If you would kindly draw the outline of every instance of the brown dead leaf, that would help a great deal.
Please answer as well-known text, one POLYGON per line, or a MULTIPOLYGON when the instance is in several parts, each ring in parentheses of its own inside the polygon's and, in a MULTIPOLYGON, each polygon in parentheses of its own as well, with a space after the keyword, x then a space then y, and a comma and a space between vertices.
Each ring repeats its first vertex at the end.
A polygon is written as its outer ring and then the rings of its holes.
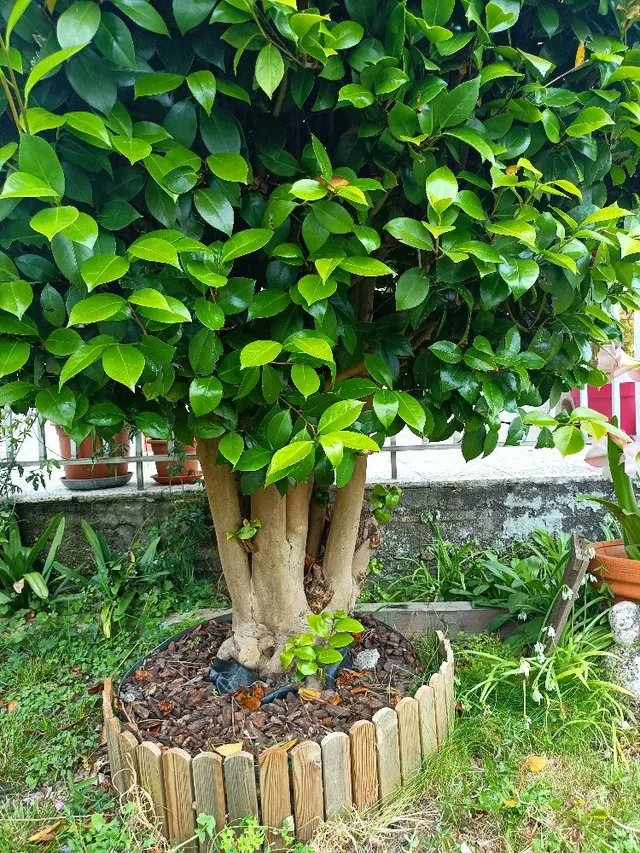
POLYGON ((294 747, 298 742, 299 739, 296 737, 280 745, 280 748, 284 750, 284 751, 288 751, 294 747))
POLYGON ((367 694, 371 692, 371 689, 365 686, 358 686, 351 689, 351 693, 354 695, 367 694))
POLYGON ((54 841, 58 830, 64 822, 64 820, 60 820, 40 830, 33 834, 28 838, 28 842, 33 843, 49 843, 54 841))
POLYGON ((341 697, 337 694, 327 700, 326 699, 327 703, 335 706, 341 703, 341 697))
POLYGON ((584 64, 585 58, 585 46, 582 42, 578 46, 576 53, 574 65, 576 68, 584 64))
POLYGON ((18 706, 18 701, 15 699, 11 699, 7 704, 7 713, 12 713, 18 706))
POLYGON ((260 700, 257 696, 250 695, 243 698, 240 703, 244 709, 251 710, 251 711, 256 710, 260 707, 260 700))
POLYGON ((153 675, 150 671, 143 669, 139 669, 134 672, 134 680, 139 681, 147 680, 152 679, 153 675))
POLYGON ((158 703, 158 709, 162 714, 166 715, 170 713, 175 707, 175 702, 171 700, 163 700, 158 703))
POLYGON ((238 742, 236 743, 224 744, 213 748, 219 754, 225 757, 235 754, 242 751, 243 746, 243 742, 238 742))
POLYGON ((524 764, 526 770, 535 774, 543 772, 547 764, 547 759, 541 756, 535 755, 530 755, 525 760, 524 764))
POLYGON ((304 687, 300 688, 298 695, 302 701, 314 701, 319 699, 321 695, 320 691, 304 687))
POLYGON ((89 695, 94 695, 102 691, 103 690, 104 682, 100 682, 90 687, 87 691, 89 695))

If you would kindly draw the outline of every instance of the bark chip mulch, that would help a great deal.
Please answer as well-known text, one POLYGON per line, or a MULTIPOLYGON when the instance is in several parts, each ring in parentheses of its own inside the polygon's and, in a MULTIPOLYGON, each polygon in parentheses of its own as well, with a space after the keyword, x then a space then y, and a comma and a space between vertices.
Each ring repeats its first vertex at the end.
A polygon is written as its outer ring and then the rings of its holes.
POLYGON ((277 682, 248 685, 233 694, 217 695, 207 676, 212 660, 221 644, 230 634, 231 624, 212 621, 197 626, 185 636, 170 643, 166 650, 153 652, 120 688, 120 718, 139 739, 152 741, 166 747, 182 747, 191 753, 241 743, 244 750, 256 753, 269 746, 290 744, 297 740, 319 740, 332 731, 347 732, 357 720, 370 720, 381 707, 394 707, 424 670, 411 644, 397 632, 370 617, 363 617, 365 630, 351 647, 352 659, 363 649, 378 649, 380 656, 375 669, 360 671, 345 669, 340 673, 334 690, 303 690, 262 705, 259 700, 278 686, 292 681, 290 676, 277 682))

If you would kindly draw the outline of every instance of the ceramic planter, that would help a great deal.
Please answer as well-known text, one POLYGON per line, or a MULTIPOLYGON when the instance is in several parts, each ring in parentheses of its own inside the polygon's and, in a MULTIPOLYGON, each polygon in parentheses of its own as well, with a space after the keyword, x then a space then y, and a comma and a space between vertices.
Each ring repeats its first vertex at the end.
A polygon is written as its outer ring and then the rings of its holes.
POLYGON ((624 544, 622 540, 615 540, 591 543, 591 547, 595 550, 595 555, 589 565, 589 571, 598 578, 600 583, 605 582, 610 586, 614 594, 614 601, 628 600, 640 601, 640 560, 629 559, 626 555, 624 544))
MULTIPOLYGON (((124 485, 131 477, 128 463, 113 464, 90 460, 103 449, 103 441, 97 436, 90 435, 76 446, 76 459, 87 458, 87 465, 63 465, 65 476, 62 481, 66 488, 77 490, 106 488, 124 485)), ((60 447, 60 455, 63 460, 73 459, 71 440, 63 428, 56 426, 60 447)), ((114 438, 114 445, 118 456, 128 456, 130 448, 128 429, 122 429, 114 438)))
MULTIPOLYGON (((176 472, 176 460, 159 461, 155 462, 157 473, 151 477, 157 483, 161 485, 173 485, 190 484, 195 482, 202 477, 198 461, 194 459, 188 459, 180 470, 176 472)), ((154 455, 167 455, 169 443, 165 440, 147 438, 147 444, 154 455)), ((184 453, 189 454, 195 454, 197 449, 193 446, 184 446, 184 453)))

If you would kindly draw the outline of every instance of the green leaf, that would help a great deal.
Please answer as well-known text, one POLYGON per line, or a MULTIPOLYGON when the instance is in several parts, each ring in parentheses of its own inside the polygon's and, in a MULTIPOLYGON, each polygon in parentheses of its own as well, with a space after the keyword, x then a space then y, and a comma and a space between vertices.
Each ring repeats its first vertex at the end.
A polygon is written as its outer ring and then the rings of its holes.
POLYGON ((397 310, 407 310, 415 307, 421 304, 427 296, 429 289, 429 281, 423 269, 418 267, 407 270, 399 278, 396 287, 396 306, 397 310))
POLYGON ((274 234, 270 229, 257 228, 243 231, 234 235, 223 245, 222 254, 222 262, 226 263, 237 258, 254 252, 265 246, 274 234))
POLYGON ((74 330, 69 328, 57 328, 47 337, 44 343, 47 350, 53 354, 61 356, 68 356, 77 351, 83 345, 83 341, 79 334, 74 330))
POLYGON ((411 247, 419 249, 429 250, 433 248, 433 242, 431 237, 423 223, 417 220, 405 217, 399 217, 388 222, 384 227, 390 234, 402 243, 411 247))
POLYGON ((14 341, 0 336, 0 377, 17 371, 26 363, 29 358, 30 350, 29 344, 22 341, 14 341))
POLYGON ((46 183, 34 176, 25 172, 11 172, 7 177, 0 198, 4 199, 9 198, 24 198, 28 197, 39 198, 59 198, 59 194, 46 183))
POLYGON ((78 302, 72 307, 69 318, 69 326, 100 322, 109 319, 125 309, 127 304, 123 298, 115 294, 106 293, 88 297, 78 302))
POLYGON ((173 0, 172 7, 174 18, 182 35, 202 23, 212 11, 215 5, 215 0, 173 0))
POLYGON ((448 167, 444 166, 429 174, 426 181, 426 191, 429 202, 434 209, 440 216, 456 199, 458 191, 458 186, 456 178, 448 167))
POLYGON ((406 392, 396 392, 398 400, 398 414, 403 421, 412 429, 419 433, 423 432, 426 422, 426 415, 425 411, 418 401, 406 392))
POLYGON ((0 309, 9 313, 21 319, 33 301, 33 292, 32 287, 28 282, 19 280, 0 283, 0 309))
POLYGON ((377 259, 365 256, 353 256, 340 261, 339 266, 347 272, 361 276, 367 277, 376 276, 395 275, 395 272, 387 265, 377 259))
POLYGON ((313 452, 314 444, 312 441, 304 440, 294 442, 276 451, 272 458, 268 468, 265 483, 267 485, 280 479, 294 466, 305 459, 309 454, 313 452))
POLYGON ((313 203, 312 208, 313 214, 320 225, 332 234, 345 234, 353 231, 354 224, 351 216, 346 209, 337 203, 332 201, 321 200, 313 203))
POLYGON ((399 403, 395 392, 387 390, 380 390, 375 393, 373 397, 373 407, 376 415, 384 427, 388 428, 396 418, 398 411, 399 403))
POLYGON ((5 44, 9 44, 11 35, 15 27, 27 9, 30 4, 31 0, 14 0, 11 6, 11 11, 6 19, 7 23, 5 35, 5 44))
POLYGON ((159 72, 141 75, 136 80, 134 86, 134 94, 135 98, 146 96, 153 96, 162 94, 172 91, 182 84, 185 78, 181 75, 171 73, 159 72))
POLYGON ((0 406, 10 405, 24 399, 30 395, 34 389, 34 385, 30 382, 22 381, 15 381, 4 384, 0 389, 0 406))
POLYGON ((213 411, 219 404, 222 398, 223 387, 220 381, 216 378, 212 376, 206 377, 197 377, 192 380, 189 390, 189 400, 192 410, 196 416, 203 416, 213 411))
POLYGON ((230 152, 209 155, 206 160, 208 167, 215 175, 223 180, 243 183, 247 183, 248 173, 248 165, 245 159, 241 155, 230 152))
POLYGON ((137 162, 149 156, 152 151, 152 147, 147 141, 131 137, 117 136, 112 139, 114 148, 121 154, 128 159, 132 165, 137 162))
POLYGON ((77 45, 53 53, 36 63, 33 67, 27 79, 24 89, 25 102, 28 101, 30 93, 33 88, 39 81, 53 70, 58 68, 62 63, 82 49, 85 45, 77 45))
POLYGON ((163 19, 160 15, 147 0, 113 0, 115 6, 142 28, 161 35, 169 35, 169 32, 163 19))
POLYGON ((102 365, 105 372, 109 377, 129 388, 133 393, 135 386, 142 373, 145 363, 144 357, 138 348, 131 344, 116 344, 106 349, 102 356, 102 365))
POLYGON ((585 136, 604 126, 615 124, 614 120, 610 117, 606 111, 600 107, 587 107, 581 111, 577 117, 573 120, 566 130, 567 135, 573 137, 585 136))
POLYGON ((98 337, 76 348, 76 351, 72 353, 62 369, 60 376, 60 386, 96 361, 103 353, 106 348, 114 343, 113 338, 106 336, 98 336, 98 337))
POLYGON ((30 224, 34 230, 45 235, 50 240, 58 233, 71 224, 78 218, 78 209, 72 206, 64 206, 45 209, 40 211, 31 219, 30 224))
POLYGON ((86 260, 81 267, 81 274, 90 291, 99 285, 116 280, 125 275, 129 268, 129 262, 126 258, 116 255, 102 254, 98 254, 86 260))
POLYGON ((195 312, 198 319, 204 326, 214 331, 220 330, 224 326, 225 318, 224 313, 220 307, 204 298, 200 297, 196 299, 195 308, 195 312))
POLYGON ((310 179, 302 179, 294 182, 290 190, 291 194, 298 198, 311 201, 320 199, 326 196, 328 191, 327 188, 317 181, 310 179))
POLYGON ((117 65, 127 68, 135 68, 135 49, 131 33, 122 19, 109 12, 103 12, 100 27, 93 41, 105 58, 117 65))
POLYGON ((233 465, 237 463, 244 450, 244 442, 241 436, 236 433, 229 433, 220 440, 218 448, 221 454, 233 465))
POLYGON ((311 134, 312 148, 322 176, 326 182, 330 182, 333 174, 332 166, 326 150, 323 145, 317 137, 311 134))
POLYGON ((535 261, 528 259, 514 258, 499 265, 498 270, 499 274, 508 285, 515 299, 519 299, 522 295, 534 285, 539 275, 539 266, 535 261))
POLYGON ((363 109, 373 104, 374 96, 371 91, 364 86, 359 84, 351 83, 341 87, 338 93, 338 101, 351 103, 355 107, 359 109, 363 109))
POLYGON ((234 213, 232 205, 224 194, 216 190, 208 189, 198 190, 194 193, 194 201, 196 209, 202 218, 210 225, 230 237, 232 235, 234 222, 234 213))
POLYGON ((318 433, 319 435, 344 429, 354 423, 358 418, 363 408, 364 403, 358 400, 344 400, 331 405, 323 413, 320 418, 318 425, 318 433))
POLYGON ((272 361, 279 355, 282 350, 282 345, 278 342, 267 340, 257 340, 243 347, 240 354, 241 364, 242 368, 261 366, 272 361))
POLYGON ((256 80, 261 89, 265 92, 268 98, 272 98, 273 94, 283 78, 284 74, 284 63, 280 51, 272 42, 261 49, 256 60, 255 67, 255 72, 256 80))
POLYGON ((476 193, 470 190, 461 190, 458 194, 456 202, 457 206, 465 212, 469 216, 478 220, 485 220, 487 217, 480 200, 476 193))
POLYGON ((456 87, 439 98, 436 116, 437 125, 442 128, 451 127, 461 124, 469 118, 474 111, 479 96, 480 78, 476 77, 456 87))
POLYGON ((462 352, 459 345, 449 341, 439 341, 429 346, 429 349, 441 360, 447 363, 454 364, 460 362, 462 359, 462 352))
POLYGON ((316 393, 320 387, 320 379, 317 373, 311 366, 301 363, 294 363, 291 369, 291 380, 300 393, 306 398, 316 393))
POLYGON ((311 275, 302 276, 297 285, 298 289, 309 305, 311 305, 320 300, 327 298, 335 293, 337 286, 335 279, 328 277, 325 281, 318 275, 311 275))
POLYGON ((92 40, 100 25, 101 15, 99 6, 89 0, 80 0, 74 3, 61 14, 56 25, 56 34, 58 42, 61 48, 68 48, 79 45, 85 45, 92 40))
POLYGON ((317 359, 329 362, 333 362, 333 354, 331 348, 327 342, 323 339, 309 336, 299 336, 294 340, 295 349, 305 353, 317 359))
POLYGON ((23 172, 31 174, 49 186, 60 196, 64 195, 65 187, 65 177, 58 157, 54 149, 47 141, 40 137, 23 135, 20 142, 19 151, 19 169, 23 172))
POLYGON ((569 425, 558 427, 553 433, 553 440, 555 445, 560 451, 563 457, 565 456, 580 452, 585 447, 585 440, 581 431, 578 427, 569 425))
POLYGON ((216 79, 213 73, 208 70, 201 70, 191 73, 187 78, 187 84, 192 94, 196 100, 203 108, 209 117, 215 100, 216 92, 216 79))
POLYGON ((76 408, 76 400, 74 394, 68 389, 64 388, 58 389, 52 388, 48 388, 37 392, 35 399, 35 405, 40 415, 47 420, 61 426, 70 426, 75 416, 76 408))
POLYGON ((128 300, 131 304, 150 308, 154 308, 166 311, 171 311, 171 308, 165 296, 160 292, 152 288, 142 288, 135 291, 130 295, 128 300))
POLYGON ((528 223, 517 220, 510 220, 486 225, 487 230, 495 234, 514 237, 523 241, 531 244, 535 243, 536 235, 535 228, 528 223))
POLYGON ((287 291, 275 289, 266 289, 255 294, 249 305, 248 316, 249 320, 274 316, 282 312, 290 303, 290 297, 287 291))
POLYGON ((393 375, 387 363, 375 355, 365 354, 364 358, 365 366, 370 376, 381 385, 391 389, 393 385, 393 375))
POLYGON ((153 237, 143 237, 138 240, 128 248, 129 254, 137 258, 154 262, 168 264, 180 269, 177 251, 173 244, 165 240, 153 237))
POLYGON ((448 131, 442 135, 457 139, 463 142, 473 148, 480 154, 483 159, 493 163, 495 162, 495 157, 491 146, 481 134, 471 128, 463 127, 448 131))
POLYGON ((111 147, 111 138, 103 120, 98 116, 88 112, 80 111, 73 111, 65 114, 66 125, 86 135, 94 137, 104 143, 106 146, 111 147))

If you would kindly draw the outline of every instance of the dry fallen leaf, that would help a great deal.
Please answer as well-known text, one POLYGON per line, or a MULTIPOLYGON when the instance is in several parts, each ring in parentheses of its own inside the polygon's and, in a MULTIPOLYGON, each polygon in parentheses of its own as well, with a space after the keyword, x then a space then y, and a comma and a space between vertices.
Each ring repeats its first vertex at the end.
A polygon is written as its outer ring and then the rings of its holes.
POLYGON ((541 756, 535 755, 530 755, 525 760, 525 766, 528 771, 532 773, 541 773, 545 768, 547 764, 547 759, 541 756))
POLYGON ((171 700, 163 700, 158 703, 158 710, 164 715, 169 714, 175 707, 175 702, 171 700))
POLYGON ((49 843, 55 840, 56 835, 59 828, 64 822, 64 820, 60 820, 44 828, 33 834, 28 838, 28 842, 33 843, 49 843))
POLYGON ((213 748, 219 754, 225 757, 235 754, 242 751, 243 746, 243 742, 238 742, 236 743, 224 744, 213 748))
POLYGON ((578 46, 576 53, 574 65, 576 68, 584 64, 585 58, 585 46, 582 42, 578 46))
POLYGON ((304 687, 300 688, 298 695, 302 701, 313 701, 319 699, 321 695, 320 691, 304 687))
POLYGON ((284 750, 285 752, 290 750, 294 746, 298 743, 298 738, 296 737, 280 745, 280 748, 284 750))
POLYGON ((14 699, 13 699, 8 702, 7 707, 7 713, 12 713, 18 706, 18 701, 14 699))
POLYGON ((508 799, 504 801, 504 805, 509 808, 513 808, 517 805, 518 801, 517 799, 508 799))
POLYGON ((139 669, 134 672, 134 680, 139 681, 152 679, 153 675, 150 671, 143 669, 139 669))

